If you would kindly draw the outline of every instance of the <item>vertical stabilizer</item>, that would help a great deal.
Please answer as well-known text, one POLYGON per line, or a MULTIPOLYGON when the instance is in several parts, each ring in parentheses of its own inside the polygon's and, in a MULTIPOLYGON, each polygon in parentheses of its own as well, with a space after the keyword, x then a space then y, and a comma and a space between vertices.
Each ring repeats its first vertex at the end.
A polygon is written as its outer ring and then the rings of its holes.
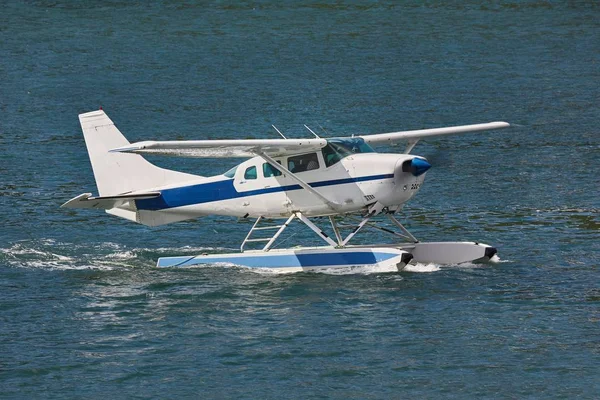
POLYGON ((196 180, 201 177, 195 175, 164 169, 156 166, 144 159, 141 155, 124 153, 110 153, 109 150, 128 145, 128 141, 116 127, 107 115, 101 110, 78 115, 83 132, 95 179, 100 196, 109 196, 154 188, 196 180))

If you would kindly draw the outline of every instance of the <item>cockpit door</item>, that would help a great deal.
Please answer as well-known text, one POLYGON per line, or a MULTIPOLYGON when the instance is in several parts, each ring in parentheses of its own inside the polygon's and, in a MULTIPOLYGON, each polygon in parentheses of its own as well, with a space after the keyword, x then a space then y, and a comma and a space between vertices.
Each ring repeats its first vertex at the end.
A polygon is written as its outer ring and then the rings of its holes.
POLYGON ((266 178, 263 166, 264 162, 259 159, 254 159, 242 164, 237 169, 234 179, 234 188, 237 193, 237 197, 236 202, 242 207, 251 215, 260 215, 266 217, 279 216, 287 210, 285 204, 287 200, 280 183, 278 181, 278 177, 268 176, 266 178))

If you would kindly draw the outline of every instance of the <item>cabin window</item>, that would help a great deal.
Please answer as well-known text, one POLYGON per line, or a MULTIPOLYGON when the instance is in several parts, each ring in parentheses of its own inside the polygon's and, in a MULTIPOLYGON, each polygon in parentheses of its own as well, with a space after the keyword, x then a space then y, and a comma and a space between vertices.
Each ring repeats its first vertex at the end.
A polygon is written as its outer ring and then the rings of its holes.
POLYGON ((233 178, 235 174, 238 167, 239 166, 236 166, 232 168, 231 169, 224 173, 224 177, 225 176, 229 178, 233 178))
POLYGON ((248 180, 253 179, 257 179, 257 170, 256 166, 252 166, 252 167, 247 168, 244 174, 244 178, 248 180))
POLYGON ((344 158, 350 155, 358 153, 370 153, 375 151, 361 138, 357 136, 352 138, 336 138, 327 140, 327 145, 322 150, 323 157, 325 161, 326 167, 330 167, 344 158))
POLYGON ((288 158, 288 169, 293 173, 315 170, 319 168, 318 158, 316 153, 311 153, 303 155, 291 157, 288 158))
POLYGON ((265 178, 279 176, 283 175, 282 174, 279 170, 276 169, 268 163, 264 163, 262 169, 263 167, 263 174, 265 178))

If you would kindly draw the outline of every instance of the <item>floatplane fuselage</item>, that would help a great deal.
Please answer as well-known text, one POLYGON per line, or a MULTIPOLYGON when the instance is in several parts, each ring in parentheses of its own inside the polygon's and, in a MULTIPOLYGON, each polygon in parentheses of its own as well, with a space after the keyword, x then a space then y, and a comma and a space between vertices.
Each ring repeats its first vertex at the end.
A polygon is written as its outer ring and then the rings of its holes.
MULTIPOLYGON (((395 210, 411 198, 420 188, 425 176, 424 172, 418 175, 403 171, 403 163, 411 161, 417 157, 405 155, 373 153, 352 154, 328 166, 321 152, 273 159, 322 194, 329 202, 315 201, 315 194, 306 190, 288 173, 276 170, 261 157, 255 157, 240 164, 223 175, 206 178, 178 187, 158 187, 151 189, 162 193, 160 197, 136 201, 135 206, 140 222, 155 225, 167 221, 196 218, 203 215, 217 215, 252 218, 286 218, 299 211, 308 216, 325 216, 358 212, 378 203, 390 210, 395 210), (303 162, 313 164, 313 169, 300 171, 303 162)), ((423 170, 428 163, 425 159, 419 158, 423 170)))
POLYGON ((268 242, 260 252, 207 256, 160 258, 158 266, 206 264, 225 260, 238 265, 253 267, 307 269, 359 265, 395 265, 400 268, 412 258, 425 262, 457 262, 491 258, 496 251, 489 246, 471 242, 421 243, 393 217, 421 188, 427 171, 431 166, 425 158, 410 153, 417 141, 424 137, 502 128, 509 125, 503 122, 340 138, 217 140, 147 142, 129 143, 102 110, 79 115, 100 196, 85 193, 65 203, 63 207, 104 209, 107 213, 150 226, 156 226, 211 215, 258 219, 240 248, 251 242, 268 242), (193 157, 251 157, 220 176, 204 177, 160 168, 143 159, 143 154, 162 154, 193 157), (400 232, 395 234, 407 243, 381 247, 350 247, 348 242, 369 220, 380 214, 387 214, 400 232), (329 245, 323 248, 272 250, 273 243, 292 220, 296 218, 303 222, 329 245), (363 219, 347 237, 342 236, 333 217, 360 214, 363 219), (253 239, 252 234, 261 229, 259 222, 267 219, 287 219, 270 238, 253 239), (405 139, 409 142, 403 153, 377 153, 369 144, 391 142, 405 139), (309 218, 328 216, 335 234, 335 240, 311 222, 309 218))

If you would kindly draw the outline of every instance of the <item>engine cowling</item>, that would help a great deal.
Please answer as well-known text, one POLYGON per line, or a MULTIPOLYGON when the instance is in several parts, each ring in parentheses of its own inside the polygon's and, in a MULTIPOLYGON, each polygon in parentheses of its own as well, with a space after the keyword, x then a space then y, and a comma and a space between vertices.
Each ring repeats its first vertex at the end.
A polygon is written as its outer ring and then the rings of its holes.
POLYGON ((420 188, 424 180, 426 172, 431 168, 431 164, 423 157, 416 156, 409 159, 398 160, 394 170, 394 179, 395 189, 392 195, 389 199, 386 199, 389 204, 385 205, 392 206, 403 204, 414 196, 420 188))

